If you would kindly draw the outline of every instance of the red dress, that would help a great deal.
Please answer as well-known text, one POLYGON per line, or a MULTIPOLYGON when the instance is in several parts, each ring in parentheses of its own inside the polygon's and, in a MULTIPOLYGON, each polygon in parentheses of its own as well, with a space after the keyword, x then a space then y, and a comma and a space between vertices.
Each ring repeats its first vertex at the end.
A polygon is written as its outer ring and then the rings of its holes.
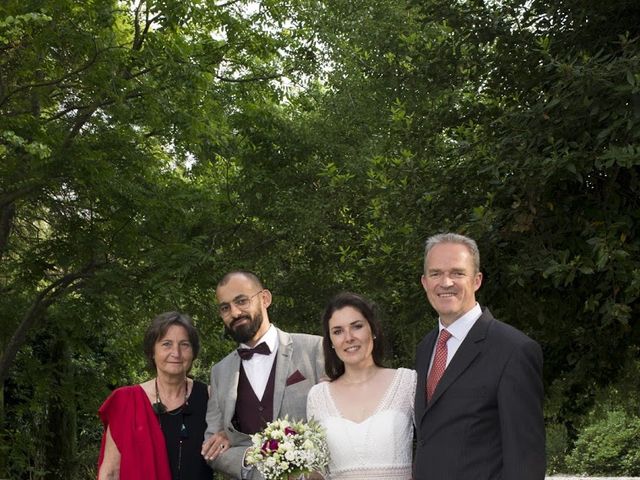
POLYGON ((139 480, 143 479, 166 480, 172 480, 164 437, 158 420, 153 410, 146 394, 140 385, 122 387, 114 390, 101 406, 98 412, 105 428, 98 463, 98 471, 103 461, 107 427, 109 427, 111 435, 121 455, 120 466, 120 480, 139 480))

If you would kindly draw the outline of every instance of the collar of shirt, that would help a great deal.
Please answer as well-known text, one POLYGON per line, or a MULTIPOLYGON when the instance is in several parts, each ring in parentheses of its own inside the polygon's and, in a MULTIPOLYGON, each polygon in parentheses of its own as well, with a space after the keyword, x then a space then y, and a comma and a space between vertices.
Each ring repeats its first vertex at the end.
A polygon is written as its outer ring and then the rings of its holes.
MULTIPOLYGON (((248 360, 241 360, 247 378, 255 393, 259 400, 262 400, 276 355, 279 344, 277 330, 272 324, 269 329, 258 341, 256 345, 263 342, 267 344, 272 352, 268 355, 254 355, 248 360)), ((245 348, 249 348, 247 345, 241 344, 240 347, 245 348)))
MULTIPOLYGON (((451 360, 475 323, 482 313, 482 309, 477 302, 474 307, 456 320, 446 328, 451 334, 451 336, 447 342, 447 360, 446 365, 448 366, 451 360)), ((439 332, 445 328, 439 320, 439 332)), ((435 348, 432 354, 430 366, 433 362, 433 357, 435 353, 435 348)))
MULTIPOLYGON (((266 358, 271 357, 276 353, 278 346, 278 337, 276 329, 274 325, 270 325, 266 333, 256 342, 256 346, 260 343, 266 343, 269 347, 271 353, 268 355, 254 355, 251 359, 247 360, 243 360, 243 362, 251 362, 260 357, 266 358)), ((239 348, 253 348, 243 343, 239 344, 239 348)))
POLYGON ((445 328, 439 320, 439 332, 446 328, 456 340, 461 343, 466 337, 468 333, 482 313, 480 305, 477 302, 474 307, 456 320, 450 325, 445 328))

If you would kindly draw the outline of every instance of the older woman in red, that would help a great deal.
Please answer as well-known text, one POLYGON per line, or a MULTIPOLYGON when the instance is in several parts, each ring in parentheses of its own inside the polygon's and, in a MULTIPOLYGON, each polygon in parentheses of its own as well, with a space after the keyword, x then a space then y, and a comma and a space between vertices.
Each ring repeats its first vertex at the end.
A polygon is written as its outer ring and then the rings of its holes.
POLYGON ((141 384, 116 389, 101 406, 99 413, 105 427, 99 459, 98 480, 136 480, 148 478, 158 480, 208 480, 212 478, 212 472, 200 454, 206 426, 205 416, 208 397, 208 390, 206 384, 190 379, 187 375, 199 350, 199 337, 188 316, 175 312, 166 312, 155 318, 145 334, 144 351, 150 366, 156 373, 156 377, 141 384))

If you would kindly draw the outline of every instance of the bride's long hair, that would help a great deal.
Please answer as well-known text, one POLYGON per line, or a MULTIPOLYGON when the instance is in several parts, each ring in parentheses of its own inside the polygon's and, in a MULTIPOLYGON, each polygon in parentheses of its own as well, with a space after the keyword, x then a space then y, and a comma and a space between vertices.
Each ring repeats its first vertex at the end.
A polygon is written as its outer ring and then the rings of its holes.
POLYGON ((334 296, 328 303, 322 316, 323 334, 323 346, 325 367, 325 371, 328 377, 332 380, 339 378, 345 371, 344 363, 339 358, 332 346, 330 337, 329 320, 336 311, 346 307, 352 307, 359 311, 367 321, 371 330, 373 341, 373 348, 372 355, 375 366, 383 367, 384 347, 384 340, 381 325, 377 313, 377 309, 374 303, 361 295, 351 292, 343 292, 334 296))

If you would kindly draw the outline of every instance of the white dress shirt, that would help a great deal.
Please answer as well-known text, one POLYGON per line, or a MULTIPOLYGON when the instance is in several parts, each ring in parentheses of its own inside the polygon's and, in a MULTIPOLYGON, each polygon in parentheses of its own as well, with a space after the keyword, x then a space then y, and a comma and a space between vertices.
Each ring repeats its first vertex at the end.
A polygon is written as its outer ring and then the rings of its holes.
MULTIPOLYGON (((474 307, 456 320, 446 328, 439 319, 439 334, 445 328, 451 335, 447 342, 447 357, 446 366, 448 366, 451 360, 475 323, 482 313, 480 305, 477 302, 474 307)), ((430 372, 436 348, 434 348, 431 357, 429 370, 430 372)))
MULTIPOLYGON (((248 360, 242 360, 242 365, 248 380, 258 399, 261 401, 275 360, 278 347, 278 338, 277 331, 273 325, 270 325, 269 329, 256 344, 256 346, 261 343, 267 343, 271 351, 270 355, 255 354, 248 360)), ((245 344, 240 344, 240 348, 252 348, 245 344)))

